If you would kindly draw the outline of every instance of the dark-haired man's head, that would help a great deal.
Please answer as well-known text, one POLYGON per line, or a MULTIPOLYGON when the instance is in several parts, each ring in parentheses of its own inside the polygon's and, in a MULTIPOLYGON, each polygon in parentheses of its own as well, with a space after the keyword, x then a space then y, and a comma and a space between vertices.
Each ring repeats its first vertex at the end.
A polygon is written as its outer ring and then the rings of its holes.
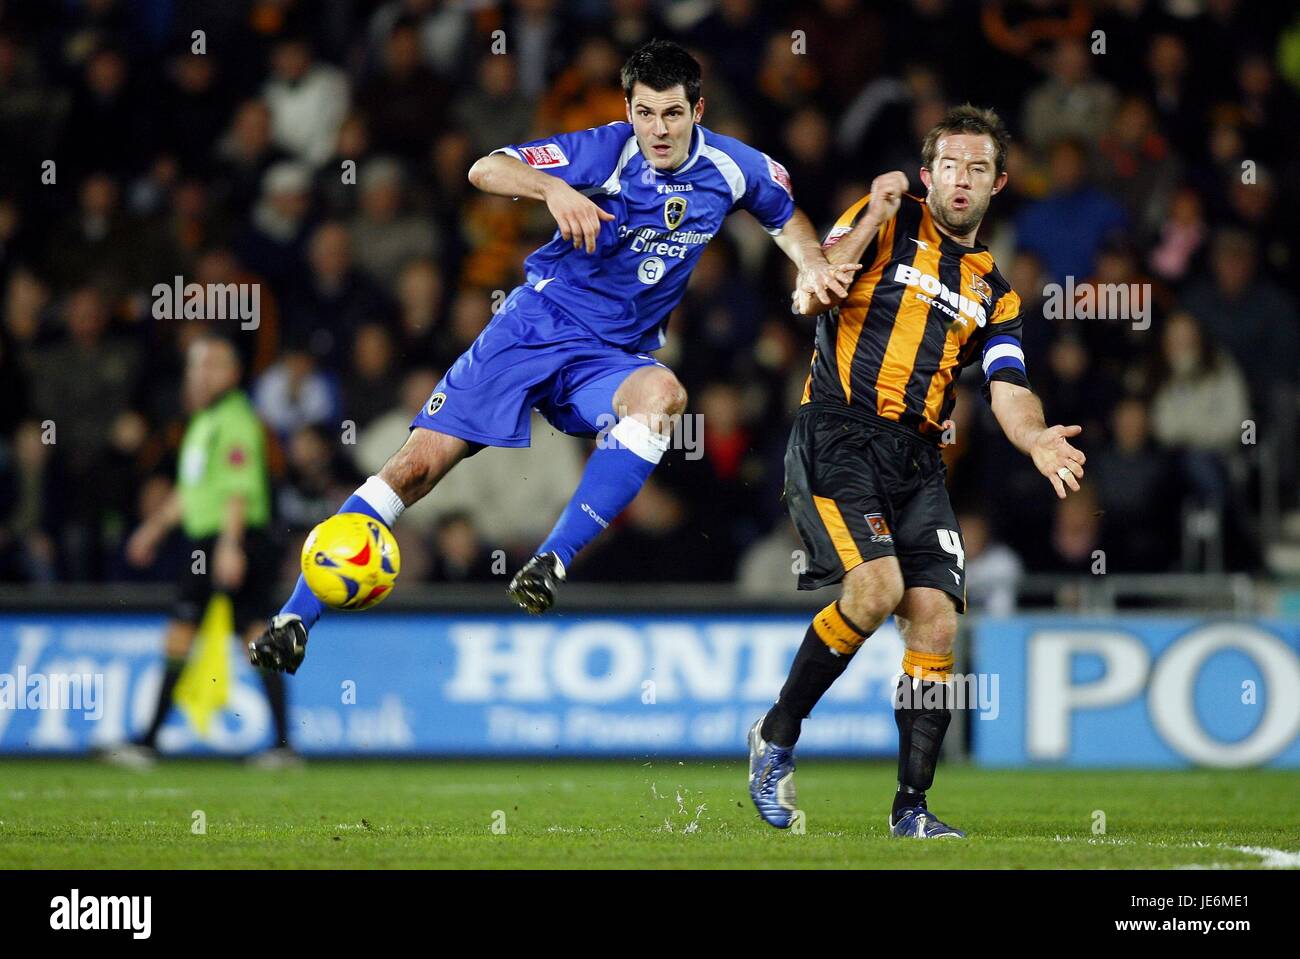
POLYGON ((991 197, 1005 186, 1007 149, 1010 139, 1004 124, 994 111, 967 104, 950 110, 927 134, 923 142, 921 180, 928 190, 927 203, 936 222, 947 232, 957 237, 973 236, 988 207, 991 197))
POLYGON ((1076 190, 1086 182, 1088 171, 1088 149, 1082 141, 1072 138, 1064 138, 1054 143, 1050 150, 1048 160, 1049 172, 1053 191, 1060 193, 1070 193, 1076 190))
POLYGON ((229 340, 218 335, 205 333, 193 340, 187 351, 184 388, 186 399, 191 409, 204 409, 225 393, 239 385, 242 371, 241 361, 238 352, 229 340))
POLYGON ((633 126, 640 148, 650 165, 659 170, 671 170, 685 162, 690 149, 694 124, 702 119, 704 103, 701 93, 701 69, 699 63, 680 45, 670 41, 651 40, 637 49, 622 67, 621 76, 629 121, 633 126))

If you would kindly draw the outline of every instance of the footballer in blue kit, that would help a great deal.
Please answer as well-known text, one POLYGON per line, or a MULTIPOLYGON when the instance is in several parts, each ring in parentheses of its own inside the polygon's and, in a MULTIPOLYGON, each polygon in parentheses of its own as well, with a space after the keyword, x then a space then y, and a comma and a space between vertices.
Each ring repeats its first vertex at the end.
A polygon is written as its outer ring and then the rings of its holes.
MULTIPOLYGON (((511 580, 508 591, 523 609, 538 614, 550 608, 572 558, 628 506, 669 447, 673 420, 686 409, 686 393, 675 375, 653 358, 698 257, 730 213, 743 209, 755 217, 799 270, 799 285, 826 304, 844 295, 860 263, 829 264, 810 220, 794 205, 792 185, 784 167, 761 151, 699 125, 704 111, 699 65, 681 45, 653 39, 633 53, 621 71, 627 120, 502 148, 476 161, 468 173, 471 183, 487 193, 543 201, 558 225, 553 238, 526 258, 524 283, 513 290, 472 346, 452 365, 413 420, 406 444, 344 503, 339 512, 363 512, 390 527, 405 508, 425 496, 456 463, 488 446, 527 447, 530 411, 536 409, 561 431, 585 437, 604 432, 568 505, 536 553, 511 580)), ((301 577, 290 599, 248 651, 254 665, 294 672, 303 660, 308 631, 322 613, 322 606, 301 577)))

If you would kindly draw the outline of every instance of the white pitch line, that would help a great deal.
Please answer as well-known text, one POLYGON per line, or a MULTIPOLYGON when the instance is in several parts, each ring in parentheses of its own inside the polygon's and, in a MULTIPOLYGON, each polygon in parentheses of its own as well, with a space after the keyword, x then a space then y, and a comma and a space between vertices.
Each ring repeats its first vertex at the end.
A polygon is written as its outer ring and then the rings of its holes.
POLYGON ((1227 848, 1247 854, 1261 857, 1261 865, 1265 868, 1300 868, 1300 852, 1291 852, 1267 847, 1245 846, 1224 846, 1227 848))

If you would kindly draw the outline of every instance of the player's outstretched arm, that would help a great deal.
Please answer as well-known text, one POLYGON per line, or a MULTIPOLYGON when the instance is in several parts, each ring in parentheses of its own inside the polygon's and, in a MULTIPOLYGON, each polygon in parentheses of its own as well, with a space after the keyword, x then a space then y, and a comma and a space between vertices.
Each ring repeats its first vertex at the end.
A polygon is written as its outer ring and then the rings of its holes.
POLYGON ((1039 472, 1051 482, 1059 498, 1065 499, 1068 489, 1075 492, 1080 489, 1078 481, 1083 475, 1084 454, 1069 443, 1067 438, 1079 435, 1082 429, 1079 425, 1046 427, 1041 401, 1030 389, 1013 383, 996 380, 990 383, 992 410, 1004 434, 1017 449, 1030 456, 1039 472))
POLYGON ((812 311, 820 312, 837 304, 846 296, 854 274, 861 265, 856 263, 832 264, 827 258, 809 218, 797 208, 775 239, 778 246, 799 269, 796 290, 805 290, 811 311, 813 302, 820 304, 820 308, 812 311))
POLYGON ((479 159, 470 168, 468 178, 472 185, 485 192, 514 198, 527 197, 545 202, 556 222, 562 237, 576 248, 583 247, 588 254, 595 252, 601 221, 614 221, 614 217, 562 180, 536 169, 504 153, 496 153, 479 159))
POLYGON ((906 175, 900 171, 892 171, 874 178, 871 188, 871 198, 867 210, 848 233, 838 237, 822 250, 830 268, 841 282, 842 292, 832 288, 827 296, 819 296, 802 272, 792 297, 794 311, 801 315, 815 315, 842 302, 856 272, 861 269, 861 258, 882 224, 897 214, 903 196, 909 185, 906 175))

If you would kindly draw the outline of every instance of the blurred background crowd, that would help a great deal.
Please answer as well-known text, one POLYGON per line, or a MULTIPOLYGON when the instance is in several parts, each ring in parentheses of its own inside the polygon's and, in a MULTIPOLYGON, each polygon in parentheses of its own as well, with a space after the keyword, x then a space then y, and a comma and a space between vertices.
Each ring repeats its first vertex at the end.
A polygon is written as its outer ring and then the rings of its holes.
MULTIPOLYGON (((0 580, 21 582, 171 580, 176 549, 145 570, 124 562, 124 537, 170 490, 186 415, 179 388, 187 342, 208 326, 228 333, 244 357, 247 387, 271 437, 275 512, 289 576, 303 535, 402 443, 411 415, 521 277, 521 260, 554 229, 542 205, 477 194, 465 174, 478 155, 531 137, 624 119, 618 69, 632 47, 654 36, 679 38, 705 64, 706 127, 744 139, 787 165, 799 204, 823 231, 885 170, 903 169, 919 194, 919 141, 950 105, 969 101, 998 108, 1014 135, 1008 188, 995 198, 981 234, 1024 303, 1027 368, 1051 423, 1080 423, 1089 464, 1084 492, 1063 502, 997 431, 972 368, 961 384, 948 467, 977 591, 1013 581, 1020 571, 1088 572, 1102 548, 1108 572, 1270 568, 1270 548, 1292 531, 1300 329, 1293 286, 1300 235, 1300 19, 1282 4, 1205 0, 1060 2, 657 0, 228 0, 0 0, 0 580), (152 288, 179 275, 188 283, 260 283, 260 326, 154 319, 152 288), (1083 296, 1092 284, 1141 284, 1143 320, 1055 318, 1050 284, 1083 296)), ((792 272, 760 227, 742 214, 705 250, 660 356, 686 383, 703 442, 671 453, 624 517, 580 559, 576 579, 617 581, 738 581, 755 592, 792 590, 794 537, 781 502, 783 448, 811 355, 811 323, 788 313, 792 272)), ((466 462, 398 526, 407 580, 499 580, 501 549, 513 568, 544 535, 576 483, 589 442, 555 434, 538 419, 531 451, 487 451, 466 462)))

